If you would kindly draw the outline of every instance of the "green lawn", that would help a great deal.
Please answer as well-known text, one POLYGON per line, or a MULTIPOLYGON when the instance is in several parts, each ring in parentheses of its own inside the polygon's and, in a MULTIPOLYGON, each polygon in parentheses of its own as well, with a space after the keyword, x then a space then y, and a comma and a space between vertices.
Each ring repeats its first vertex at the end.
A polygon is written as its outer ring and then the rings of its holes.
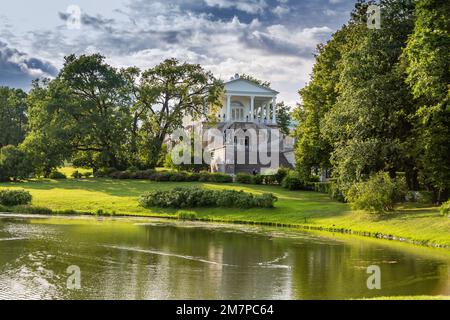
POLYGON ((33 205, 46 207, 56 210, 62 210, 71 209, 84 212, 95 212, 100 209, 107 212, 114 212, 119 215, 162 216, 174 216, 178 210, 155 209, 151 210, 139 207, 137 201, 138 197, 147 191, 158 189, 168 189, 178 186, 200 186, 213 189, 236 189, 256 193, 273 192, 279 199, 274 209, 251 209, 247 210, 223 208, 193 209, 199 218, 220 221, 228 221, 274 223, 330 228, 343 228, 358 232, 381 233, 423 242, 450 246, 450 219, 440 215, 437 207, 422 207, 412 206, 399 208, 396 212, 382 217, 378 217, 362 212, 356 212, 351 210, 348 205, 330 200, 327 195, 311 192, 300 192, 288 191, 276 186, 254 186, 234 184, 190 183, 178 183, 154 182, 141 180, 75 179, 66 180, 38 180, 15 183, 0 183, 0 188, 22 188, 30 191, 33 196, 33 205))

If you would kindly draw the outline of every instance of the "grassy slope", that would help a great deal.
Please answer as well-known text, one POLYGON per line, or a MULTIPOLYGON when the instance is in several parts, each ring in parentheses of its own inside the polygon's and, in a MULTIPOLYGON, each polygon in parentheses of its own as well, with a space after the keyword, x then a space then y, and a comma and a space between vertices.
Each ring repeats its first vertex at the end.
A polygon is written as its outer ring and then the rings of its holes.
POLYGON ((0 183, 0 188, 23 188, 29 190, 33 196, 33 205, 48 207, 55 210, 73 209, 79 211, 94 212, 99 209, 124 215, 163 216, 176 214, 176 210, 146 209, 139 207, 137 203, 138 197, 145 192, 156 189, 168 189, 182 185, 187 186, 200 185, 204 187, 218 189, 222 188, 243 190, 255 193, 271 192, 280 198, 275 209, 252 209, 248 210, 217 208, 199 209, 191 210, 197 213, 198 217, 224 221, 235 221, 262 222, 309 225, 350 229, 354 231, 388 234, 419 241, 427 241, 438 244, 450 245, 450 219, 440 216, 437 208, 433 207, 429 208, 405 207, 398 209, 396 213, 380 218, 361 212, 353 212, 348 205, 332 201, 325 195, 312 192, 291 192, 275 186, 253 186, 233 184, 177 183, 157 183, 148 181, 132 180, 84 179, 80 180, 67 179, 69 180, 41 180, 18 183, 0 183))

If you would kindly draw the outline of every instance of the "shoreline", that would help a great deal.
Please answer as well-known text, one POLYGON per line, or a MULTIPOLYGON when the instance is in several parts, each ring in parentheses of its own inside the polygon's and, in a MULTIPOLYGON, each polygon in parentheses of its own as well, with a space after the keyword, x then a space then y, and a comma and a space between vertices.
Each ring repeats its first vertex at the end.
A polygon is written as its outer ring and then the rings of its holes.
POLYGON ((137 221, 141 220, 151 220, 189 222, 193 224, 198 223, 203 223, 207 225, 221 224, 228 225, 255 226, 266 227, 294 229, 309 232, 317 231, 329 233, 336 233, 358 237, 390 241, 399 243, 403 243, 426 248, 449 249, 450 245, 445 245, 434 243, 430 243, 427 241, 414 240, 394 235, 377 232, 371 232, 354 230, 337 226, 330 227, 323 225, 295 224, 266 222, 260 221, 253 221, 226 219, 202 218, 198 218, 194 220, 186 220, 180 219, 176 216, 140 215, 122 215, 118 214, 114 215, 97 215, 93 213, 77 214, 78 215, 38 214, 10 213, 0 212, 0 218, 38 218, 45 219, 50 218, 73 219, 83 219, 87 218, 108 219, 114 220, 117 219, 124 220, 128 219, 137 221))

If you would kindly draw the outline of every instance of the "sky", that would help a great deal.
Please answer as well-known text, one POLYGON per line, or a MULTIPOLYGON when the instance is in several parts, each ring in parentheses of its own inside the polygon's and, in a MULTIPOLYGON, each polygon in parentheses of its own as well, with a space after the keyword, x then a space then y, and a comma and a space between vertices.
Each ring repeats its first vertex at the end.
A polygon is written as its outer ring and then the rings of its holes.
POLYGON ((299 101, 298 91, 309 81, 317 45, 326 42, 334 32, 347 22, 355 0, 154 0, 42 0, 38 1, 22 0, 0 0, 0 86, 18 87, 28 90, 32 80, 41 77, 55 77, 63 64, 64 56, 71 54, 90 54, 99 52, 106 57, 108 63, 116 67, 136 66, 142 69, 150 68, 167 58, 175 57, 181 61, 201 64, 204 68, 213 72, 215 76, 225 81, 235 74, 250 74, 258 78, 272 83, 272 88, 280 92, 279 99, 293 106, 299 101))

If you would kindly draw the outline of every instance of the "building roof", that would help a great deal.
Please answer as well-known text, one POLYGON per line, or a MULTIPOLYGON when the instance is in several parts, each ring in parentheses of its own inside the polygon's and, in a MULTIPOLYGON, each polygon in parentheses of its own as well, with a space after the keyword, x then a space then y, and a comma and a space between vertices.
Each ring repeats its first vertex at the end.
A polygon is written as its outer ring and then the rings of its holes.
POLYGON ((248 80, 239 78, 236 78, 224 83, 225 89, 227 93, 236 94, 244 94, 249 95, 249 94, 269 96, 275 96, 279 94, 279 92, 267 87, 260 85, 248 80))

